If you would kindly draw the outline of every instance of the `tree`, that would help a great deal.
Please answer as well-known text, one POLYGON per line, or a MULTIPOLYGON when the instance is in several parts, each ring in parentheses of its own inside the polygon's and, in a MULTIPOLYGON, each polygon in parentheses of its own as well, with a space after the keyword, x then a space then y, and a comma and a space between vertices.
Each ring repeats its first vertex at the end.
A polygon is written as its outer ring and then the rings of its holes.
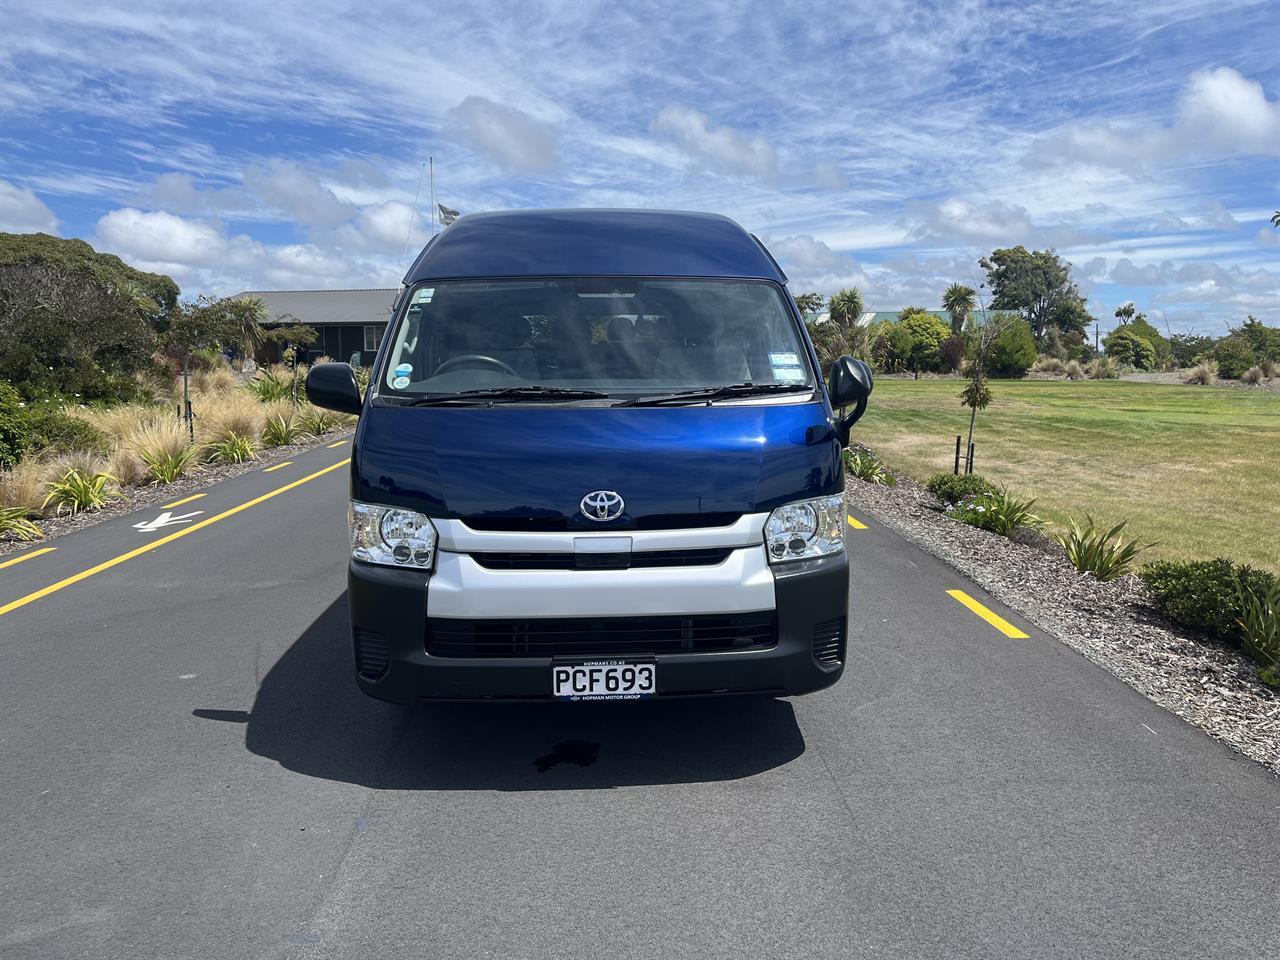
POLYGON ((1230 379, 1239 379, 1244 372, 1257 363, 1259 359, 1247 337, 1236 331, 1216 343, 1213 351, 1214 359, 1218 362, 1220 376, 1230 379))
POLYGON ((964 329, 965 321, 974 308, 976 292, 970 287, 959 283, 952 283, 945 291, 942 300, 942 305, 949 315, 951 322, 951 333, 953 337, 959 336, 964 329))
POLYGON ((155 335, 177 303, 178 287, 170 277, 135 270, 115 256, 98 253, 87 243, 39 234, 0 234, 0 378, 9 381, 27 398, 52 395, 78 395, 85 400, 112 400, 132 398, 138 390, 134 375, 147 368, 155 345, 155 335))
MULTIPOLYGON (((262 340, 285 344, 282 357, 292 366, 291 400, 297 405, 298 390, 297 350, 312 345, 319 337, 319 333, 314 327, 296 322, 291 322, 262 332, 262 340)), ((283 320, 287 318, 291 321, 296 319, 286 314, 278 318, 283 320)))
POLYGON ((1258 359, 1280 360, 1280 329, 1266 326, 1252 315, 1248 315, 1246 321, 1238 328, 1233 327, 1230 331, 1232 335, 1239 335, 1248 341, 1258 359))
POLYGON ((1133 301, 1127 301, 1115 309, 1114 315, 1122 326, 1134 318, 1136 308, 1133 301))
POLYGON ((1091 319, 1076 286, 1070 279, 1069 265, 1052 250, 1030 251, 1020 245, 1013 248, 997 249, 988 257, 982 258, 979 263, 987 273, 987 285, 992 292, 992 309, 1018 311, 1029 324, 1034 337, 1039 339, 1050 324, 1065 330, 1085 330, 1091 319))
MULTIPOLYGON (((982 309, 980 321, 971 316, 966 325, 966 335, 972 354, 968 383, 960 396, 962 405, 969 407, 971 411, 966 451, 973 449, 973 438, 977 411, 985 408, 993 400, 987 377, 989 359, 994 343, 1013 325, 1022 322, 1015 313, 988 311, 986 301, 979 295, 978 299, 982 309)), ((971 471, 973 461, 969 460, 968 464, 971 471)), ((1034 343, 1031 357, 1034 363, 1034 343)))
POLYGON ((831 321, 843 331, 847 330, 858 323, 864 311, 863 298, 858 288, 854 287, 841 290, 831 297, 828 306, 831 321))
POLYGON ((1270 221, 1273 226, 1280 228, 1280 211, 1276 211, 1270 221))
POLYGON ((235 341, 240 334, 243 311, 233 302, 202 296, 196 302, 179 304, 172 315, 167 328, 161 336, 161 341, 169 354, 180 361, 183 386, 183 416, 187 423, 190 434, 194 440, 194 428, 189 393, 189 363, 191 354, 196 351, 219 347, 226 343, 235 341))
POLYGON ((934 314, 920 308, 908 308, 900 313, 893 335, 895 352, 918 379, 920 371, 936 369, 940 362, 939 346, 949 335, 949 328, 934 314))
POLYGON ((795 301, 798 308, 803 316, 815 315, 820 312, 824 303, 824 298, 820 293, 814 292, 801 293, 795 297, 795 301))
POLYGON ((1127 329, 1150 344, 1154 351, 1155 361, 1153 368, 1164 368, 1172 362, 1172 348, 1169 341, 1148 321, 1145 313, 1137 313, 1134 319, 1126 325, 1127 329))
POLYGON ((1153 370, 1158 362, 1155 349, 1151 342, 1135 330, 1135 324, 1126 324, 1116 328, 1102 340, 1106 354, 1120 364, 1126 364, 1141 370, 1153 370))
POLYGON ((1180 334, 1173 335, 1170 339, 1171 354, 1174 362, 1180 367, 1187 367, 1191 366, 1210 353, 1214 344, 1214 338, 1207 336, 1200 336, 1193 333, 1180 334))
POLYGON ((1013 378, 1022 377, 1036 360, 1037 353, 1036 345, 1029 326, 1024 320, 1018 318, 1003 327, 997 335, 993 338, 989 348, 988 367, 992 375, 999 378, 1013 378))

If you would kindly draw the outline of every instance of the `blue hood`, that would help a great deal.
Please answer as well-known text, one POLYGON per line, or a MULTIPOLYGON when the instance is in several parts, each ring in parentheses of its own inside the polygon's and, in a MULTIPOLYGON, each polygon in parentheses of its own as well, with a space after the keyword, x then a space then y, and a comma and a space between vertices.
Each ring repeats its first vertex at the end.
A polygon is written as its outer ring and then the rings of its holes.
POLYGON ((353 461, 353 496, 362 501, 402 506, 441 518, 522 519, 554 528, 603 530, 662 525, 663 519, 704 514, 734 515, 764 511, 794 499, 839 492, 841 483, 839 445, 822 403, 803 404, 636 408, 514 406, 451 408, 368 407, 361 416, 353 461), (601 489, 619 492, 627 505, 622 517, 605 525, 581 517, 578 504, 586 493, 601 489))

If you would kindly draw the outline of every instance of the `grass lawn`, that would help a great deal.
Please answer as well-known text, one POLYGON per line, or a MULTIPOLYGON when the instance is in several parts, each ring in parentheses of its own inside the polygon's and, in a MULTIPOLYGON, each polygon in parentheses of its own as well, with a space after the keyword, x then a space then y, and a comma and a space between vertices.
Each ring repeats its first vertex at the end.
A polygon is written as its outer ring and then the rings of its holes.
MULTIPOLYGON (((1037 501, 1035 512, 1056 524, 1087 512, 1108 525, 1129 517, 1128 533, 1159 544, 1142 555, 1144 559, 1227 557, 1280 572, 1280 394, 1263 390, 1111 381, 992 381, 993 403, 978 414, 975 432, 975 471, 1037 501)), ((877 380, 868 410, 852 438, 871 447, 890 467, 922 481, 938 471, 952 471, 956 434, 966 435, 969 411, 958 402, 962 381, 887 379, 877 380)))

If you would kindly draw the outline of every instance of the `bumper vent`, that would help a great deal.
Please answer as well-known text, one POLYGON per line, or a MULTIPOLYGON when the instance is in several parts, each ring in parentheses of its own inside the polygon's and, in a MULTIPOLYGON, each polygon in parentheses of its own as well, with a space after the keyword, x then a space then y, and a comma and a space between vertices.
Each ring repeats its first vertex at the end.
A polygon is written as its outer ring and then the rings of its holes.
POLYGON ((813 630, 812 643, 814 660, 826 666, 838 666, 843 662, 845 651, 845 617, 816 624, 813 630))
POLYGON ((633 552, 629 554, 613 555, 558 553, 476 553, 471 555, 475 562, 486 569, 503 570, 565 570, 586 569, 603 566, 634 569, 638 568, 716 565, 725 561, 732 551, 728 548, 711 548, 633 552), (616 559, 616 562, 602 563, 602 558, 616 559))
POLYGON ((355 653, 358 674, 365 679, 374 680, 384 676, 389 665, 389 645, 384 635, 356 627, 355 634, 355 653))
POLYGON ((473 620, 429 618, 426 651, 437 657, 479 657, 600 656, 663 653, 688 653, 764 649, 776 645, 776 619, 773 610, 753 613, 715 615, 473 620))

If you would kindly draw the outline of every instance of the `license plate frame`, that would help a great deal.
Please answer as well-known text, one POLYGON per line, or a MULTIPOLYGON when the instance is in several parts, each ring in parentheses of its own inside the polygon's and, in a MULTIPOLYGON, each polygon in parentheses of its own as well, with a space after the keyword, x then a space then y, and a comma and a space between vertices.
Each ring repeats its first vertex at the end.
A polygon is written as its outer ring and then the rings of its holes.
POLYGON ((551 668, 551 694, 554 699, 571 702, 650 699, 657 695, 657 664, 655 659, 603 659, 553 661, 551 668), (629 678, 626 671, 634 671, 635 675, 629 678), (612 684, 616 689, 608 689, 612 684))

